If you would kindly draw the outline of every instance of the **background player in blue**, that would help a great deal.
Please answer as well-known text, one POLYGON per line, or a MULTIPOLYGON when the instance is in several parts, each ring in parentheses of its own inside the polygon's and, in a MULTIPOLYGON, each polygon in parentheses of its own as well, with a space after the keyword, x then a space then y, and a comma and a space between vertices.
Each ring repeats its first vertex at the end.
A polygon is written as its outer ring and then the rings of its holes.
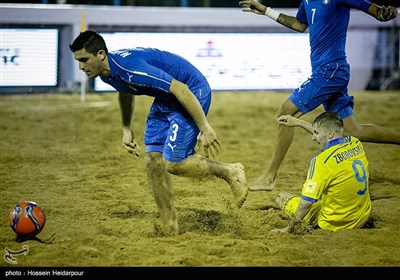
MULTIPOLYGON (((366 0, 302 0, 295 17, 284 14, 261 4, 256 1, 240 1, 239 5, 247 8, 242 11, 262 15, 266 15, 284 26, 299 32, 304 32, 308 27, 311 52, 311 60, 312 72, 311 77, 296 89, 292 93, 286 101, 278 109, 277 116, 290 115, 298 118, 323 104, 325 111, 337 112, 344 123, 345 135, 352 135, 365 142, 400 144, 400 132, 395 130, 370 124, 358 124, 353 114, 353 97, 348 95, 348 85, 350 78, 350 72, 346 57, 345 46, 351 8, 360 10, 374 17, 380 21, 388 21, 397 17, 397 11, 395 7, 378 6, 366 0)), ((261 190, 272 190, 275 186, 275 179, 279 168, 293 140, 295 130, 291 127, 279 126, 277 138, 271 160, 262 175, 249 183, 249 189, 254 191, 261 190)))
POLYGON ((286 228, 272 230, 280 232, 301 232, 303 220, 314 226, 324 229, 334 231, 345 229, 363 228, 369 217, 372 207, 368 183, 369 178, 368 161, 361 141, 351 136, 343 137, 343 122, 335 112, 324 112, 315 118, 312 124, 288 115, 281 116, 277 120, 278 124, 291 127, 297 125, 312 134, 312 140, 316 142, 321 151, 312 158, 305 183, 303 184, 302 195, 298 196, 285 192, 279 194, 277 201, 280 206, 292 219, 286 228))
POLYGON ((91 29, 80 33, 70 46, 75 58, 79 63, 79 68, 86 73, 89 78, 94 78, 98 76, 105 82, 114 87, 119 93, 119 99, 122 121, 122 145, 130 153, 136 156, 140 156, 140 147, 136 141, 132 128, 135 95, 146 95, 154 97, 154 101, 150 109, 146 123, 144 141, 146 146, 145 163, 148 174, 148 180, 161 216, 161 230, 164 235, 174 235, 179 234, 179 227, 174 202, 173 188, 169 173, 176 175, 191 177, 200 177, 215 176, 224 180, 230 185, 236 205, 240 208, 244 203, 248 193, 244 168, 241 163, 224 163, 209 159, 210 154, 213 158, 220 151, 220 143, 215 132, 206 117, 211 103, 211 89, 206 79, 199 70, 185 59, 176 54, 152 48, 139 48, 125 49, 109 52, 102 36, 91 29), (205 151, 205 157, 196 154, 195 149, 196 144, 205 151))

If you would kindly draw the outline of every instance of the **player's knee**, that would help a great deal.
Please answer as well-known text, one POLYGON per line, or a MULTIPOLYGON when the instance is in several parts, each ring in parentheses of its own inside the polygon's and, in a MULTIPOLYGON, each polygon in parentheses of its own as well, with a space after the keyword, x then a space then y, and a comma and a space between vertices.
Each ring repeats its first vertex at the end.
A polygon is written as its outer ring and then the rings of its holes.
POLYGON ((162 168, 162 164, 163 164, 162 160, 162 156, 161 153, 156 152, 152 152, 150 153, 146 153, 144 157, 144 159, 145 165, 148 170, 150 170, 154 168, 162 168))
POLYGON ((293 115, 293 111, 291 106, 289 106, 286 102, 282 104, 278 109, 276 113, 276 116, 277 118, 284 115, 293 115))
POLYGON ((176 162, 172 162, 165 159, 163 159, 163 164, 166 170, 167 171, 172 174, 177 174, 181 164, 176 162))

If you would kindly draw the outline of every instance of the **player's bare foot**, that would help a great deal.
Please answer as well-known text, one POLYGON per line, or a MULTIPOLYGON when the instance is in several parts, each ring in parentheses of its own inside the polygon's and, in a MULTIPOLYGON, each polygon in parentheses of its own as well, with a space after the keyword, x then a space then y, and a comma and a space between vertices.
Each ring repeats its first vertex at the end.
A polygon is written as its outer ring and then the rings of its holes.
POLYGON ((154 225, 154 230, 156 235, 161 236, 175 236, 180 234, 178 222, 177 220, 173 221, 163 221, 161 218, 160 220, 155 222, 154 225))
POLYGON ((230 184, 231 190, 232 190, 234 199, 238 208, 241 208, 245 201, 247 197, 248 193, 248 188, 243 164, 239 163, 233 163, 235 164, 231 164, 231 174, 229 177, 228 183, 230 184))
POLYGON ((163 222, 162 231, 165 236, 172 236, 179 235, 179 228, 178 221, 174 220, 176 221, 163 222))
POLYGON ((270 191, 274 189, 275 187, 275 182, 274 180, 270 181, 267 181, 264 177, 260 177, 256 179, 249 183, 249 187, 248 185, 250 191, 270 191))

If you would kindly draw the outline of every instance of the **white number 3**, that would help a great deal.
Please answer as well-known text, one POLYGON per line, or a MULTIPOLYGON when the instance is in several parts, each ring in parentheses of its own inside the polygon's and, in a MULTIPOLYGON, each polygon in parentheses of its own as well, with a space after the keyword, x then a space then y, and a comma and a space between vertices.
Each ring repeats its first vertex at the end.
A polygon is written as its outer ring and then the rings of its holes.
POLYGON ((177 134, 179 127, 177 124, 173 124, 172 127, 175 129, 171 132, 174 134, 169 137, 170 141, 175 141, 177 136, 177 134))

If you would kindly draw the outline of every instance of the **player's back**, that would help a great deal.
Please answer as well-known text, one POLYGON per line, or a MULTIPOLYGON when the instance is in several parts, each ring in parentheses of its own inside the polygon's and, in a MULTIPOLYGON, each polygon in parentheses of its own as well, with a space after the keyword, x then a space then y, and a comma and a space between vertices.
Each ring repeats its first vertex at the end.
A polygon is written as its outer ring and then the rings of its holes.
POLYGON ((335 230, 342 228, 357 228, 363 225, 366 221, 371 210, 371 203, 368 185, 369 176, 368 165, 368 161, 364 151, 362 143, 357 138, 351 137, 345 137, 348 141, 331 147, 321 153, 316 159, 324 164, 330 172, 329 176, 330 178, 326 188, 324 189, 321 207, 322 207, 319 223, 320 227, 335 230))
POLYGON ((164 99, 171 99, 171 95, 164 95, 169 89, 172 78, 186 84, 194 93, 196 88, 205 87, 209 88, 208 82, 201 72, 192 64, 188 60, 177 54, 153 48, 134 48, 130 49, 125 49, 109 52, 109 62, 111 70, 113 74, 113 78, 102 78, 102 80, 110 84, 118 90, 124 91, 127 90, 133 94, 145 94, 164 99), (132 86, 136 89, 131 90, 132 86), (127 89, 126 85, 130 86, 127 89))

